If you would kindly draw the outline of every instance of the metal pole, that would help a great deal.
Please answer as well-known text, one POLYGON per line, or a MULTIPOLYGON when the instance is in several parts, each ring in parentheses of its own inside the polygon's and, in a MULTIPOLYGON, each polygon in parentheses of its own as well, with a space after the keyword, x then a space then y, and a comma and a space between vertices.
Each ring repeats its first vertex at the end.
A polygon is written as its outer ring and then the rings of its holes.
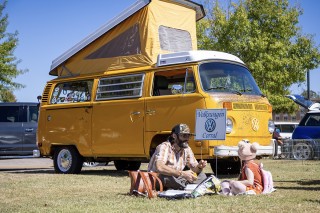
POLYGON ((307 74, 307 99, 310 100, 310 72, 308 69, 307 74))

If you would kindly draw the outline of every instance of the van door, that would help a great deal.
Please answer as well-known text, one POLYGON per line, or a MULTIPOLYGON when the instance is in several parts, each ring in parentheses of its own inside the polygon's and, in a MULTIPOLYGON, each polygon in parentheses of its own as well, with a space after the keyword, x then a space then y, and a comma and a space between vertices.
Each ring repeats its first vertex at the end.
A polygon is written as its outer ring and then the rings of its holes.
POLYGON ((22 148, 23 138, 22 123, 21 121, 22 119, 19 105, 5 105, 0 107, 0 155, 22 155, 22 148))
POLYGON ((92 154, 91 145, 91 120, 92 112, 91 95, 93 83, 93 80, 78 80, 80 81, 66 82, 56 84, 50 101, 50 105, 42 107, 45 109, 46 129, 46 138, 40 139, 43 141, 47 141, 51 144, 56 145, 75 145, 77 148, 80 154, 84 156, 92 154))
POLYGON ((38 122, 38 107, 35 105, 26 105, 24 106, 23 107, 23 112, 26 116, 26 121, 22 123, 23 129, 23 142, 22 151, 27 154, 32 154, 33 152, 33 150, 38 149, 36 142, 36 137, 38 122))
POLYGON ((92 127, 93 139, 93 153, 98 156, 130 157, 135 156, 144 156, 143 138, 144 128, 144 99, 142 95, 145 74, 132 74, 126 75, 112 77, 100 78, 97 90, 96 101, 93 105, 93 123, 92 127))
MULTIPOLYGON (((206 108, 204 98, 201 94, 197 92, 196 83, 194 79, 194 75, 192 69, 184 69, 163 71, 156 72, 154 75, 153 97, 146 98, 146 131, 156 133, 166 131, 170 133, 172 127, 179 123, 186 123, 194 132, 195 124, 195 115, 196 109, 206 108)), ((200 147, 195 147, 195 143, 190 142, 190 146, 195 153, 200 153, 200 147)))

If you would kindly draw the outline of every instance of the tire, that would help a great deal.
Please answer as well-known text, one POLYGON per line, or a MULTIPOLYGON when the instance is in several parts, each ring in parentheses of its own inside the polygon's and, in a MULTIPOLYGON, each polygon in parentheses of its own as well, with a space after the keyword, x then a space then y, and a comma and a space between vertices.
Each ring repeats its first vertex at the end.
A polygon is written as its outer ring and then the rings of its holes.
POLYGON ((61 147, 57 148, 54 154, 54 168, 56 173, 69 174, 79 174, 81 171, 83 164, 83 159, 81 155, 80 155, 75 147, 71 146, 64 146, 66 147, 61 147))
POLYGON ((211 167, 213 172, 216 173, 216 172, 218 173, 214 175, 217 175, 240 174, 241 165, 241 161, 238 159, 231 158, 227 159, 218 159, 216 167, 216 160, 214 160, 210 161, 210 165, 211 167))
POLYGON ((295 144, 292 151, 294 159, 299 160, 305 160, 312 159, 314 154, 312 146, 306 143, 301 142, 296 144, 295 144))
POLYGON ((141 162, 139 161, 131 161, 121 160, 117 160, 113 162, 115 163, 114 164, 117 170, 119 171, 128 170, 135 171, 139 169, 141 164, 141 162))

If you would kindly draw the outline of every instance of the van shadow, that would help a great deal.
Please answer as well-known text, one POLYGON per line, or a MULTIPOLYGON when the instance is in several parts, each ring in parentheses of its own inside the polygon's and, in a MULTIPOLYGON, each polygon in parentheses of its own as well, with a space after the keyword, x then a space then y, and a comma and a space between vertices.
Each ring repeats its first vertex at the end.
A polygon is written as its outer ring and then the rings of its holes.
MULTIPOLYGON (((96 168, 94 169, 86 169, 81 171, 79 175, 90 176, 88 175, 103 176, 120 177, 129 176, 128 171, 120 171, 109 169, 101 168, 96 168)), ((53 168, 47 169, 49 168, 43 169, 39 168, 35 169, 34 168, 30 168, 26 169, 25 168, 21 169, 1 169, 0 171, 3 171, 8 173, 23 174, 56 174, 53 168)))

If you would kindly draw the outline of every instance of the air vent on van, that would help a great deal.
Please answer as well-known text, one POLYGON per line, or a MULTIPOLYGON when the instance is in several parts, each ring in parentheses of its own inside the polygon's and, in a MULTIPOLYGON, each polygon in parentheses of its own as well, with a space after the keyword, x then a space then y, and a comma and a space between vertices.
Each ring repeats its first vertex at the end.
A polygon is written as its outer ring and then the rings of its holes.
POLYGON ((48 83, 45 88, 42 96, 41 102, 44 103, 48 103, 49 94, 52 86, 52 83, 48 83))
POLYGON ((261 111, 268 111, 268 105, 264 104, 255 104, 255 109, 261 111))
POLYGON ((253 110, 253 104, 249 103, 233 103, 233 109, 236 110, 253 110))

